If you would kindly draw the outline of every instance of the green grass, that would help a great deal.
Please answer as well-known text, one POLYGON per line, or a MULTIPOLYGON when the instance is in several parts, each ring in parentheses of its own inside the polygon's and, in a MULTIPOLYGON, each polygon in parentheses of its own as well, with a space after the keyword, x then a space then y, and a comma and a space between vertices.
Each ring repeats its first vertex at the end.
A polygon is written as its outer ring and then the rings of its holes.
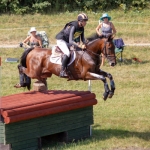
MULTIPOLYGON (((76 12, 72 13, 67 12, 65 13, 61 13, 49 15, 41 15, 37 14, 33 15, 22 15, 24 16, 19 15, 15 16, 16 15, 1 15, 0 18, 0 30, 1 34, 0 39, 0 45, 5 44, 17 44, 24 40, 31 26, 33 26, 37 27, 37 30, 45 30, 48 35, 49 38, 51 43, 54 44, 56 43, 55 38, 56 34, 63 28, 66 23, 72 20, 76 20, 77 16, 80 12, 76 12)), ((150 35, 149 25, 150 25, 150 19, 149 9, 144 9, 141 13, 134 11, 130 11, 126 13, 123 12, 125 11, 120 10, 108 11, 109 15, 112 17, 112 21, 114 24, 117 30, 117 34, 116 38, 121 37, 123 38, 126 44, 129 43, 149 43, 150 35)), ((91 12, 87 12, 88 16, 89 16, 89 20, 85 28, 85 35, 88 36, 95 32, 95 28, 97 27, 99 18, 100 18, 103 12, 96 12, 98 13, 91 12)))
MULTIPOLYGON (((150 60, 150 54, 149 56, 150 47, 130 47, 126 46, 124 50, 123 55, 123 63, 118 62, 118 64, 114 67, 110 67, 106 62, 102 69, 112 74, 114 78, 116 86, 115 94, 112 99, 108 99, 107 101, 103 101, 102 96, 104 90, 102 81, 91 81, 92 88, 92 92, 94 92, 98 101, 98 104, 94 106, 94 123, 92 126, 92 131, 93 133, 91 138, 77 142, 73 142, 68 144, 64 143, 58 143, 55 145, 43 146, 43 150, 112 150, 114 147, 119 149, 129 147, 134 147, 139 149, 143 149, 145 148, 150 149, 150 99, 149 101, 150 93, 150 82, 149 78, 150 66, 149 68, 150 60), (136 62, 131 58, 138 58, 143 61, 140 63, 136 62)), ((0 41, 0 45, 6 43, 19 43, 21 39, 23 39, 27 32, 30 26, 43 26, 60 24, 60 26, 57 26, 49 28, 45 28, 50 37, 51 41, 55 42, 54 36, 64 23, 71 19, 76 17, 77 11, 73 14, 70 13, 45 16, 37 15, 34 17, 29 15, 23 16, 8 16, 4 15, 0 16, 0 20, 5 22, 0 24, 0 28, 12 28, 27 27, 26 29, 10 31, 8 30, 1 30, 0 41)), ((141 42, 148 43, 150 38, 149 35, 148 25, 119 24, 116 22, 141 22, 149 24, 149 13, 145 11, 142 13, 131 12, 126 14, 119 12, 112 11, 108 13, 114 18, 113 20, 116 24, 118 32, 126 42, 137 43, 141 42)), ((4 96, 16 93, 27 91, 26 89, 16 89, 12 87, 18 82, 18 74, 17 67, 18 63, 5 63, 5 58, 10 57, 19 58, 24 50, 20 48, 10 49, 0 48, 0 55, 2 58, 2 64, 0 72, 1 79, 0 81, 1 85, 0 90, 1 95, 4 96)), ((88 90, 88 81, 68 81, 55 76, 48 79, 48 89, 69 90, 88 90)), ((95 13, 88 13, 91 19, 87 26, 88 31, 86 34, 90 34, 94 31, 97 24, 96 20, 101 16, 101 13, 93 14, 95 13)), ((32 80, 34 83, 36 80, 32 80)))

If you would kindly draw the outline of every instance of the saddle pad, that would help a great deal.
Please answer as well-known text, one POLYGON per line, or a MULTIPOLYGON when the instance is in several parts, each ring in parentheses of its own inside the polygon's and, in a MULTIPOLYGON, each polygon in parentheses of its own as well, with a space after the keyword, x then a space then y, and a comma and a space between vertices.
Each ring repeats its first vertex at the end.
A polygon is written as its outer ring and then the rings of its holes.
MULTIPOLYGON (((50 58, 50 62, 57 64, 61 64, 60 65, 62 64, 61 59, 61 54, 63 53, 56 53, 55 51, 56 47, 55 45, 52 49, 52 54, 50 58)), ((75 59, 76 58, 76 54, 74 50, 73 53, 69 56, 71 57, 69 62, 68 65, 68 67, 71 63, 72 65, 72 63, 75 59)))
POLYGON ((6 58, 5 62, 19 62, 19 59, 15 58, 6 58))

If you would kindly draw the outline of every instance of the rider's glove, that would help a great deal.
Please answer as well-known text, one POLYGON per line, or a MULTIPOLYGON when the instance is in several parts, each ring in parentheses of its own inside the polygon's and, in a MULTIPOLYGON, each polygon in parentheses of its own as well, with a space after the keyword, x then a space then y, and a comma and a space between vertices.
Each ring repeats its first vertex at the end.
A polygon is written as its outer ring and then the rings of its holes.
POLYGON ((86 49, 86 46, 84 44, 82 45, 78 46, 82 49, 86 49))

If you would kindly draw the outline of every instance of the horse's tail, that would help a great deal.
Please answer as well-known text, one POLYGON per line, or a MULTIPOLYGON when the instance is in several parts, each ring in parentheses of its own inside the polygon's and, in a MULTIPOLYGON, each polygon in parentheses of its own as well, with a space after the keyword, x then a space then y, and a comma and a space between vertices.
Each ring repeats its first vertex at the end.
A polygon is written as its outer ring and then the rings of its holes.
POLYGON ((23 53, 20 59, 20 63, 23 67, 27 67, 26 64, 26 58, 29 52, 33 50, 34 48, 35 47, 30 47, 32 48, 29 48, 23 52, 23 53))

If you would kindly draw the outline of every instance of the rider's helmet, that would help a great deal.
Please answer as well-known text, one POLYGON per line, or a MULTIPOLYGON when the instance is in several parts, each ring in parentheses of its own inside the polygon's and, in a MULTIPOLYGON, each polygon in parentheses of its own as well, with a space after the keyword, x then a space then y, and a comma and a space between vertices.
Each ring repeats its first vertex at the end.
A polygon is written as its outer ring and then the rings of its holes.
POLYGON ((84 13, 82 13, 78 15, 77 20, 80 21, 88 21, 88 16, 84 13))

